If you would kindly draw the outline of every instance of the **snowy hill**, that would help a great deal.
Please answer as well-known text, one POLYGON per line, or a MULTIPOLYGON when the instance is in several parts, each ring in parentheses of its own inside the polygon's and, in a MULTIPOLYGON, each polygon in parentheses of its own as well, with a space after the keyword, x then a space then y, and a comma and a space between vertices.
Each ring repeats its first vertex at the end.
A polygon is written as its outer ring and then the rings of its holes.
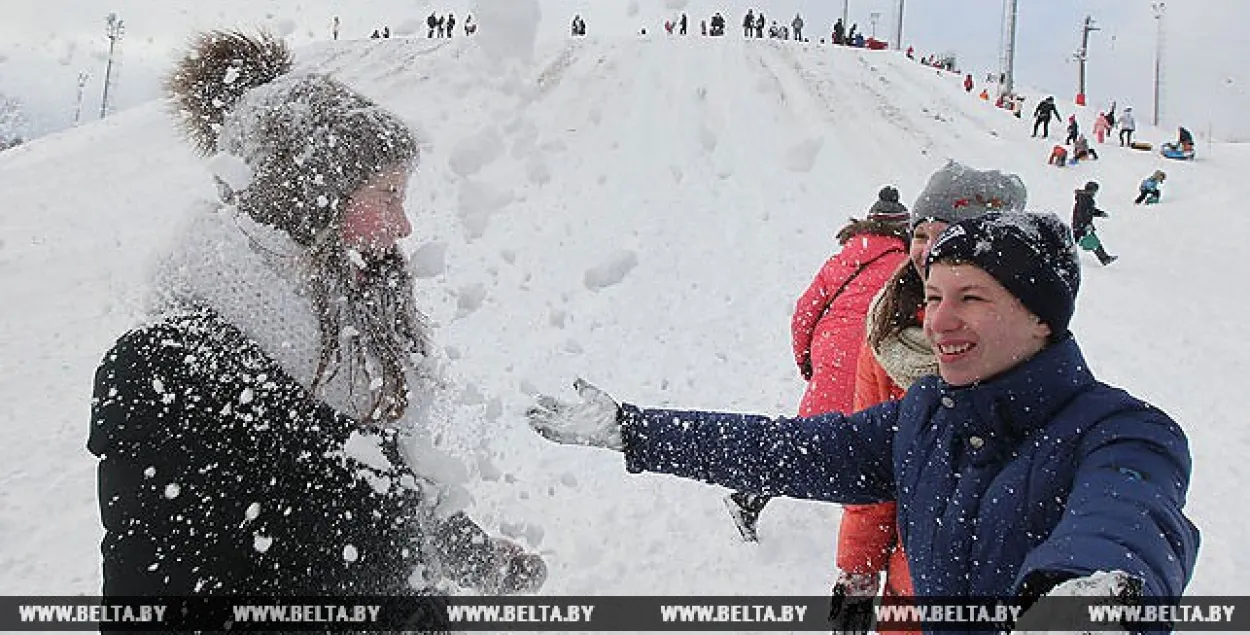
MULTIPOLYGON (((473 475, 473 514, 541 550, 551 562, 550 594, 815 594, 831 581, 837 507, 779 500, 762 516, 760 545, 742 545, 724 511, 718 488, 657 476, 627 477, 619 457, 601 451, 554 446, 528 431, 520 415, 534 391, 569 393, 568 383, 582 375, 622 399, 643 404, 793 413, 803 389, 788 350, 792 304, 835 245, 832 236, 850 215, 863 215, 881 184, 896 183, 909 205, 930 172, 949 158, 1022 173, 1030 189, 1030 207, 1069 216, 1073 189, 1093 178, 1103 183, 1099 204, 1113 215, 1099 229, 1118 262, 1105 270, 1089 257, 1074 326, 1097 375, 1159 405, 1185 426, 1193 443, 1195 470, 1188 511, 1205 536, 1192 594, 1216 595, 1250 582, 1250 515, 1237 507, 1250 438, 1243 421, 1250 399, 1243 387, 1250 347, 1238 328, 1247 304, 1236 292, 1249 271, 1240 245, 1250 225, 1243 211, 1250 147, 1202 147, 1199 162, 1179 163, 1109 145, 1098 147, 1104 159, 1062 170, 1044 165, 1052 140, 1029 139, 1029 125, 965 93, 957 80, 892 53, 823 48, 776 41, 589 38, 539 47, 532 66, 500 68, 468 41, 406 40, 325 43, 296 51, 301 66, 333 74, 396 111, 420 132, 424 158, 407 194, 419 298, 431 319, 457 405, 442 434, 473 475), (1133 208, 1137 182, 1157 167, 1170 173, 1163 205, 1133 208)), ((0 295, 7 299, 0 340, 0 594, 84 594, 98 591, 99 577, 93 458, 85 451, 92 373, 113 339, 139 320, 147 269, 195 200, 214 195, 204 164, 179 140, 162 103, 151 103, 76 130, 51 135, 0 155, 0 295)), ((1158 142, 1172 135, 1146 128, 1138 136, 1158 142)))

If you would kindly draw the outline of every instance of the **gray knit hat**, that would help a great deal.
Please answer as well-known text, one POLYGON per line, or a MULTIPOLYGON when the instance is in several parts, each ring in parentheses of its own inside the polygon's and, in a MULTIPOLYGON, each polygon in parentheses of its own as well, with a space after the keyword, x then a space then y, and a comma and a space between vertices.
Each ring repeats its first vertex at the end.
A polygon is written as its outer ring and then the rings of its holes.
POLYGON ((281 229, 302 245, 311 245, 324 230, 341 222, 347 199, 366 182, 388 167, 410 168, 418 154, 416 139, 402 120, 345 85, 324 75, 288 75, 292 62, 284 42, 266 34, 251 36, 236 32, 216 31, 200 35, 165 84, 179 109, 184 129, 204 155, 225 154, 241 162, 245 169, 219 170, 217 176, 223 200, 235 204, 257 222, 281 229))
POLYGON ((911 216, 912 228, 924 221, 933 220, 951 223, 977 217, 990 211, 1023 211, 1027 200, 1027 190, 1021 178, 1014 174, 1005 174, 996 170, 983 171, 974 169, 950 160, 946 165, 934 173, 912 207, 911 216))

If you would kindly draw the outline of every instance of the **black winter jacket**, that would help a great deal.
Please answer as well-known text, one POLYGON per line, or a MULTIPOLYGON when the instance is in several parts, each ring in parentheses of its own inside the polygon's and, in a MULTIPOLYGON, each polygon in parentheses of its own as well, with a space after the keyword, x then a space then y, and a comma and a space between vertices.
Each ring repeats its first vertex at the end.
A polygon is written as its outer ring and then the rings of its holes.
POLYGON ((89 450, 99 458, 99 503, 105 534, 102 545, 105 596, 219 594, 413 594, 406 579, 430 548, 462 564, 461 581, 488 563, 491 540, 462 514, 447 522, 425 522, 415 478, 400 459, 394 434, 373 432, 315 399, 247 337, 211 311, 206 309, 175 315, 120 337, 98 368, 95 379, 89 450), (343 452, 350 435, 353 446, 375 444, 390 462, 369 460, 371 467, 343 452), (437 526, 423 537, 421 526, 437 526))
POLYGON ((1077 240, 1093 229, 1093 218, 1098 217, 1107 217, 1106 213, 1096 207, 1093 194, 1083 190, 1076 190, 1072 222, 1073 233, 1077 240))

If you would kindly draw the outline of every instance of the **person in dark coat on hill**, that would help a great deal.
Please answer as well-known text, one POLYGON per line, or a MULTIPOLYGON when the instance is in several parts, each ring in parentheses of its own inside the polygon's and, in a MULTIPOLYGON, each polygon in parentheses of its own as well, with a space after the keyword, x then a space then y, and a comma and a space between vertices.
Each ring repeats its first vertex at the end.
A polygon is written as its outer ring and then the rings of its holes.
POLYGON ((842 20, 839 18, 835 23, 833 27, 832 38, 832 43, 836 45, 843 45, 845 42, 845 27, 842 20))
POLYGON ((1052 117, 1057 118, 1061 117, 1055 105, 1053 96, 1048 96, 1038 105, 1034 112, 1035 120, 1032 136, 1036 138, 1039 125, 1043 131, 1043 138, 1048 138, 1048 133, 1049 123, 1052 117))
POLYGON ((88 447, 98 458, 104 596, 277 595, 404 595, 437 591, 452 583, 490 594, 536 590, 546 576, 545 563, 509 541, 491 537, 465 515, 455 465, 431 442, 430 405, 438 379, 428 365, 428 329, 416 305, 406 259, 395 242, 412 231, 402 205, 418 151, 416 139, 402 120, 343 84, 324 75, 294 74, 287 46, 270 34, 202 33, 166 82, 185 131, 198 150, 214 157, 212 166, 220 200, 194 209, 176 247, 157 270, 150 319, 118 339, 96 370, 88 447))
POLYGON ((1094 198, 1099 189, 1099 184, 1094 181, 1088 181, 1083 188, 1075 191, 1075 202, 1073 210, 1072 225, 1073 235, 1079 246, 1086 250, 1094 253, 1102 265, 1107 266, 1119 258, 1107 253, 1094 227, 1094 218, 1107 218, 1108 214, 1096 206, 1094 198))
POLYGON ((1158 408, 1095 379, 1069 327, 1079 286, 1080 267, 1069 229, 1054 214, 991 212, 947 227, 926 256, 924 331, 938 355, 939 376, 922 377, 901 398, 850 415, 831 413, 805 418, 643 408, 621 403, 582 379, 574 383, 581 400, 572 403, 541 395, 526 413, 531 427, 550 440, 622 451, 627 471, 666 473, 749 491, 842 503, 897 501, 898 524, 918 597, 1016 598, 1026 604, 1046 595, 1150 597, 1172 602, 1180 598, 1193 572, 1200 533, 1183 513, 1191 472, 1191 458, 1184 430, 1158 408))

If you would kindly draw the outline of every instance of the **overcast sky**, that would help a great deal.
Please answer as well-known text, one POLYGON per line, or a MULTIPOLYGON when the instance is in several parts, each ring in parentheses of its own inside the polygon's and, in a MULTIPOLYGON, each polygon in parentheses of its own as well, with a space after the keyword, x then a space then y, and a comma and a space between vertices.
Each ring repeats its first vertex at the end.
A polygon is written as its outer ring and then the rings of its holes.
MULTIPOLYGON (((120 109, 157 97, 159 78, 191 32, 206 28, 263 25, 282 33, 297 45, 329 37, 332 16, 341 16, 343 37, 366 37, 373 28, 388 23, 397 34, 415 31, 430 11, 454 11, 462 15, 477 3, 514 0, 209 0, 198 2, 166 0, 117 0, 91 3, 95 9, 85 9, 83 0, 6 0, 0 28, 0 92, 24 101, 36 132, 65 127, 74 121, 78 73, 88 72, 82 116, 86 121, 98 116, 108 41, 104 34, 105 15, 114 10, 126 24, 113 102, 120 109)), ((1016 66, 1017 84, 1073 99, 1077 86, 1077 65, 1071 58, 1079 45, 1081 21, 1089 14, 1101 29, 1091 34, 1086 78, 1090 109, 1100 109, 1112 101, 1133 105, 1144 122, 1152 116, 1156 24, 1149 0, 1073 0, 1064 2, 1020 1, 1016 66)), ((1169 1, 1164 25, 1163 124, 1183 123, 1202 136, 1212 131, 1217 138, 1250 140, 1248 75, 1250 7, 1249 0, 1169 1)), ((542 38, 563 37, 571 14, 582 12, 592 34, 627 35, 647 26, 655 33, 666 16, 685 11, 695 20, 722 10, 732 28, 747 7, 762 8, 768 17, 789 20, 801 10, 812 38, 826 35, 844 5, 836 0, 555 0, 540 0, 544 15, 542 38)), ((978 81, 999 68, 1003 0, 905 0, 904 41, 920 54, 950 51, 978 81)), ((849 20, 871 35, 871 13, 878 13, 876 32, 882 39, 892 36, 898 0, 847 0, 849 20)))

